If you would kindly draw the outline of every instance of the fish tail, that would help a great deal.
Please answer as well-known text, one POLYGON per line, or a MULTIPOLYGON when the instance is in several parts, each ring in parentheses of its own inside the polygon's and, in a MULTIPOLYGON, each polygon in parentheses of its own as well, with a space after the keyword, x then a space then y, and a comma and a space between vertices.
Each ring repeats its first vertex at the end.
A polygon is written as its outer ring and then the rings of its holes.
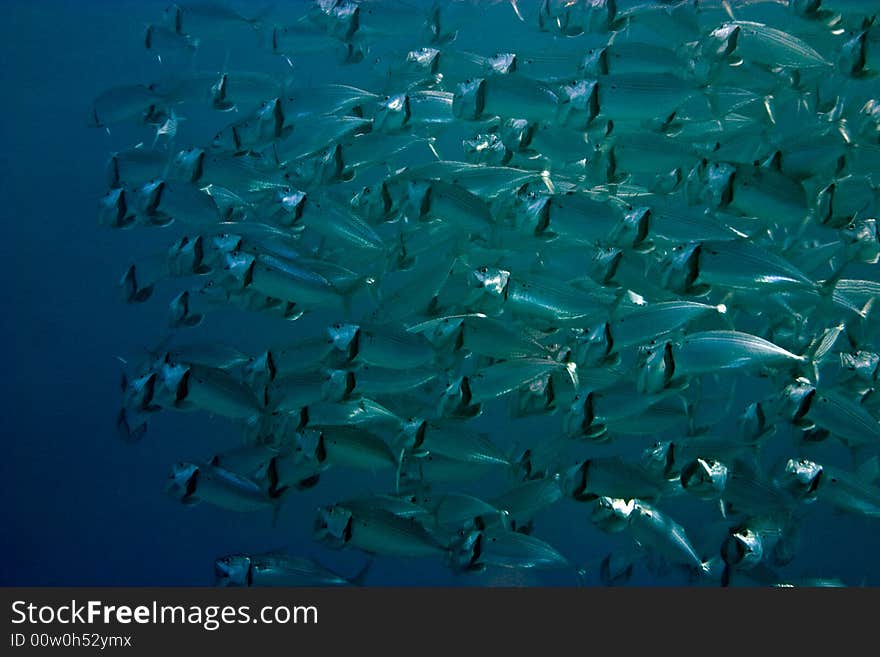
POLYGON ((806 368, 806 374, 812 377, 811 381, 818 382, 819 378, 819 368, 831 351, 831 350, 846 327, 845 323, 841 323, 833 327, 827 329, 813 340, 801 356, 803 360, 800 364, 800 370, 806 368))
POLYGON ((251 17, 248 21, 253 29, 259 33, 261 33, 264 24, 267 18, 275 11, 277 4, 276 2, 271 2, 267 5, 255 15, 251 17))

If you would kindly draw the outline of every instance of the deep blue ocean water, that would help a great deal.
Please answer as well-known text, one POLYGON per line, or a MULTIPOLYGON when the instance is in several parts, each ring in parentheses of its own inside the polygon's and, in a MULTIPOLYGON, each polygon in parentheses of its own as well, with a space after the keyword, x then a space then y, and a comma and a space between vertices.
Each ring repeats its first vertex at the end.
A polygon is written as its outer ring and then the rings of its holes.
MULTIPOLYGON (((285 503, 277 528, 268 513, 233 515, 205 505, 189 508, 162 493, 170 465, 181 459, 203 457, 239 442, 239 431, 230 423, 200 414, 158 414, 142 442, 129 446, 118 439, 114 425, 120 394, 120 360, 158 343, 167 305, 160 302, 129 306, 121 300, 117 282, 133 256, 162 250, 168 243, 161 233, 116 231, 97 225, 96 202, 105 191, 104 165, 110 151, 132 144, 124 130, 103 131, 86 126, 91 99, 107 87, 151 78, 159 69, 140 42, 144 25, 158 18, 164 1, 11 0, 4 3, 4 20, 0 22, 0 80, 4 109, 0 126, 0 192, 4 238, 0 243, 4 273, 0 294, 0 342, 4 347, 4 375, 2 379, 0 585, 211 585, 213 559, 223 554, 281 549, 318 559, 349 574, 365 562, 360 553, 327 551, 310 541, 314 507, 351 493, 353 487, 381 493, 381 484, 365 476, 361 482, 330 472, 320 486, 285 503)), ((800 553, 788 574, 840 578, 851 584, 876 584, 880 536, 877 521, 823 511, 811 514, 805 525, 800 553)), ((583 508, 567 501, 537 521, 536 532, 577 563, 592 564, 624 539, 610 539, 590 527, 583 508)), ((397 560, 377 557, 367 583, 376 585, 479 584, 488 580, 457 577, 430 560, 397 560)), ((211 333, 246 347, 279 330, 250 315, 233 314, 212 316, 211 333)), ((571 575, 513 575, 503 582, 573 584, 571 575)), ((228 43, 235 65, 249 66, 247 45, 228 43)), ((671 581, 640 571, 638 583, 663 584, 671 581)))

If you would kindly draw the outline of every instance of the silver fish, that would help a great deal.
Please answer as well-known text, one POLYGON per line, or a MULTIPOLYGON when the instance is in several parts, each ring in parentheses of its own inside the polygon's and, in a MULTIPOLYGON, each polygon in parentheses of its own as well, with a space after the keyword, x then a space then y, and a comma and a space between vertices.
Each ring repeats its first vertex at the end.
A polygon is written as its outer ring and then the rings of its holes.
POLYGON ((345 577, 323 566, 315 560, 281 554, 268 553, 256 555, 235 554, 217 558, 214 563, 215 585, 223 587, 252 587, 295 586, 301 587, 362 585, 371 565, 370 561, 357 573, 351 577, 345 577))

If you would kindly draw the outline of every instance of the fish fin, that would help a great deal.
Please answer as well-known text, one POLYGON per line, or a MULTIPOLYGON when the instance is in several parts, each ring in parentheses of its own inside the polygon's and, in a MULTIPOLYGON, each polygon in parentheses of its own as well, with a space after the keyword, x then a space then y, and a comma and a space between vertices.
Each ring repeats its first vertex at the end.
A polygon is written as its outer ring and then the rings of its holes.
MULTIPOLYGON (((835 268, 831 275, 827 279, 823 280, 818 283, 818 291, 820 295, 832 297, 838 283, 843 276, 849 264, 849 260, 841 257, 840 262, 835 268)), ((856 309, 857 314, 862 317, 865 317, 861 312, 856 309)))
POLYGON ((435 137, 431 137, 427 139, 426 138, 425 142, 431 152, 438 161, 443 159, 436 148, 435 143, 435 137))
POLYGON ((510 5, 518 19, 522 22, 526 22, 520 9, 518 4, 518 0, 508 0, 510 5))
POLYGON ((817 384, 819 377, 819 366, 828 355, 836 342, 844 332, 846 327, 843 322, 833 327, 827 329, 819 336, 811 342, 803 355, 812 375, 812 380, 817 384))
POLYGON ((760 168, 781 172, 781 151, 776 149, 770 156, 760 163, 760 168))
POLYGON ((733 11, 733 9, 729 1, 730 0, 722 0, 722 6, 724 10, 730 18, 731 20, 735 21, 736 17, 733 11))

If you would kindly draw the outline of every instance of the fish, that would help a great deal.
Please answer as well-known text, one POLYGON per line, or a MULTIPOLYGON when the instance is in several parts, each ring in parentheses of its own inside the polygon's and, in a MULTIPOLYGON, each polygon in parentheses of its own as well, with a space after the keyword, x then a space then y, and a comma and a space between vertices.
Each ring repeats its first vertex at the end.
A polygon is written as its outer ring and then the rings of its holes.
POLYGON ((484 463, 488 465, 509 465, 510 460, 485 434, 463 431, 452 426, 445 426, 423 421, 413 420, 403 427, 395 445, 408 450, 411 456, 421 458, 433 455, 452 460, 470 463, 484 463))
POLYGON ((397 467, 398 461, 397 457, 385 439, 365 428, 338 425, 336 426, 324 426, 319 428, 326 454, 326 461, 329 465, 362 469, 373 471, 397 467))
POLYGON ((345 577, 323 566, 315 560, 301 557, 295 557, 283 554, 268 553, 256 555, 235 554, 217 558, 214 565, 215 586, 230 587, 299 586, 303 587, 318 586, 362 586, 372 562, 368 562, 358 573, 351 577, 345 577))
POLYGON ((711 305, 685 301, 670 301, 652 304, 622 312, 608 323, 607 329, 611 337, 611 349, 625 349, 634 345, 647 343, 686 327, 688 323, 707 317, 722 317, 727 311, 725 304, 711 305))
POLYGON ((328 328, 328 334, 335 348, 346 354, 350 361, 392 369, 410 369, 430 364, 434 359, 435 353, 431 345, 423 335, 406 331, 395 331, 383 330, 378 326, 347 324, 336 324, 328 328))
POLYGON ((384 561, 391 584, 403 577, 402 560, 416 559, 427 577, 468 584, 562 582, 616 586, 649 579, 701 586, 800 584, 790 576, 832 511, 869 519, 878 515, 878 313, 880 106, 876 91, 880 39, 873 13, 851 1, 664 2, 645 0, 440 1, 422 6, 402 0, 326 0, 237 10, 221 1, 180 2, 147 20, 134 45, 162 68, 145 80, 132 71, 92 98, 87 123, 111 133, 96 216, 108 239, 145 234, 127 246, 117 292, 131 312, 165 312, 164 322, 120 358, 125 372, 110 411, 124 448, 142 451, 160 421, 166 434, 185 411, 189 429, 224 424, 241 439, 180 460, 169 479, 168 495, 188 506, 203 502, 225 512, 266 512, 294 534, 305 516, 294 495, 311 505, 314 550, 268 550, 236 532, 214 561, 215 584, 223 586, 360 586, 374 555, 384 561), (342 549, 369 555, 367 565, 352 577, 321 564, 321 551, 342 549))
POLYGON ((179 34, 216 36, 233 26, 239 25, 246 26, 254 30, 260 30, 261 22, 274 8, 271 4, 255 16, 247 17, 221 2, 203 2, 173 3, 164 10, 164 19, 169 28, 179 34))
POLYGON ((600 497, 649 500, 658 498, 663 490, 663 486, 652 478, 648 472, 637 465, 633 465, 617 457, 602 457, 588 459, 563 473, 563 489, 567 495, 578 501, 590 501, 600 497))
POLYGON ((637 543, 673 564, 682 565, 702 575, 709 574, 711 566, 698 555, 683 527, 654 506, 636 499, 626 528, 637 543))
POLYGON ((577 368, 574 363, 562 363, 548 359, 519 358, 503 361, 489 366, 473 375, 468 377, 469 403, 479 404, 511 393, 557 370, 562 371, 570 384, 577 390, 578 386, 577 368))
POLYGON ((315 540, 337 549, 348 547, 356 548, 368 554, 403 557, 419 558, 444 556, 448 549, 443 541, 431 533, 414 518, 402 518, 388 511, 377 509, 350 509, 341 505, 333 505, 319 508, 314 525, 315 540))
POLYGON ((93 100, 90 121, 89 125, 93 127, 104 127, 118 125, 133 120, 142 123, 157 119, 163 111, 164 97, 160 94, 150 89, 148 85, 138 84, 118 86, 104 91, 93 100))
POLYGON ((141 187, 137 192, 142 200, 142 214, 146 215, 153 222, 162 225, 167 225, 174 221, 197 226, 212 226, 218 224, 221 217, 217 205, 212 196, 196 186, 160 180, 153 180, 141 187))
POLYGON ((135 188, 161 176, 168 161, 168 154, 164 152, 145 148, 141 146, 116 152, 109 159, 107 164, 108 182, 110 188, 117 189, 135 188))
POLYGON ((696 242, 680 249, 670 261, 668 280, 674 289, 699 291, 716 286, 732 289, 750 290, 760 286, 781 290, 791 290, 809 293, 818 288, 818 284, 782 257, 743 240, 696 242), (682 267, 679 272, 687 271, 682 283, 672 277, 673 268, 682 267))
POLYGON ((595 78, 595 87, 597 116, 618 123, 667 118, 694 95, 698 93, 696 84, 674 73, 629 72, 627 73, 611 73, 595 78))
POLYGON ((781 30, 754 21, 731 21, 721 25, 708 35, 707 42, 714 52, 726 56, 738 57, 743 60, 770 67, 775 66, 802 69, 818 68, 827 70, 832 64, 806 42, 781 30))
POLYGON ((128 196, 124 188, 114 188, 107 192, 98 202, 98 220, 100 224, 114 228, 128 228, 133 227, 137 219, 137 215, 129 208, 128 196))
POLYGON ((451 558, 451 563, 454 570, 479 571, 491 566, 511 568, 530 568, 545 569, 570 568, 570 562, 553 546, 535 537, 512 531, 497 531, 489 529, 472 533, 464 537, 451 558))
POLYGON ((785 476, 797 493, 806 499, 828 505, 845 512, 870 517, 877 517, 880 513, 880 490, 873 481, 876 477, 876 459, 867 461, 862 467, 860 472, 852 473, 832 466, 820 464, 808 459, 789 459, 785 466, 785 476))
POLYGON ((729 369, 740 369, 753 370, 805 366, 811 359, 806 355, 793 353, 761 337, 738 331, 716 330, 687 334, 677 345, 667 341, 663 347, 652 351, 645 363, 639 385, 647 392, 656 392, 684 378, 729 369))
POLYGON ((515 76, 498 75, 482 78, 474 78, 461 83, 457 87, 453 98, 452 112, 456 119, 475 120, 486 117, 497 116, 504 118, 522 118, 534 121, 556 121, 560 111, 561 102, 559 94, 542 81, 515 76))
POLYGON ((264 410, 264 406, 256 394, 245 384, 231 374, 222 369, 196 364, 185 365, 177 387, 174 408, 182 410, 202 410, 229 418, 246 419, 259 416, 264 410))
POLYGON ((456 347, 474 353, 489 357, 502 359, 535 358, 548 353, 548 348, 539 341, 538 336, 532 336, 505 322, 480 314, 463 316, 461 323, 460 333, 456 347))
POLYGON ((164 25, 149 24, 144 33, 144 46, 148 50, 156 53, 161 63, 163 53, 183 53, 192 57, 197 51, 200 43, 200 39, 189 34, 182 34, 175 29, 170 28, 164 25))
POLYGON ((825 389, 811 385, 807 380, 800 380, 786 392, 796 407, 791 420, 804 430, 809 430, 819 427, 828 431, 847 445, 874 445, 880 437, 880 425, 862 404, 833 389, 825 389))
POLYGON ((239 512, 251 512, 267 508, 277 511, 284 491, 267 492, 253 480, 216 466, 190 463, 179 463, 173 468, 167 487, 167 493, 187 505, 193 505, 204 502, 217 506, 223 509, 239 512))

